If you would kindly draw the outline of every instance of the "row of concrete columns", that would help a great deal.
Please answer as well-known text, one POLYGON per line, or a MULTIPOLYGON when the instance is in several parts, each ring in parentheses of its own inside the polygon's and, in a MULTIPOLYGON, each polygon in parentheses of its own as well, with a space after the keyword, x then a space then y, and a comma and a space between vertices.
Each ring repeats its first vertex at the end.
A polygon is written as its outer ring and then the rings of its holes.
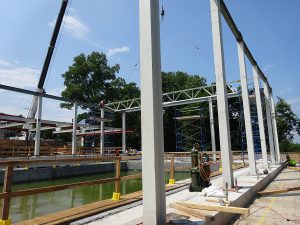
MULTIPOLYGON (((223 182, 231 186, 233 185, 232 160, 230 140, 230 129, 228 121, 227 92, 224 59, 222 36, 221 14, 220 7, 220 0, 210 0, 211 6, 212 33, 213 37, 213 43, 215 67, 217 92, 220 140, 220 145, 222 157, 223 177, 223 182)), ((243 104, 247 142, 247 148, 249 160, 249 166, 250 174, 256 174, 256 164, 254 152, 252 122, 250 108, 245 57, 244 46, 243 42, 237 42, 238 52, 238 56, 240 71, 243 104)), ((264 86, 265 100, 269 141, 271 156, 271 163, 280 162, 280 156, 277 133, 275 114, 273 98, 265 84, 264 86)), ((255 64, 253 67, 253 73, 256 102, 258 120, 259 126, 260 140, 262 152, 263 167, 267 170, 269 166, 268 163, 266 139, 263 116, 262 99, 259 83, 258 69, 255 64)))
MULTIPOLYGON (((161 108, 162 104, 162 97, 160 42, 159 0, 141 0, 139 5, 140 17, 140 57, 141 79, 141 113, 142 135, 142 145, 143 155, 142 159, 143 179, 143 224, 147 225, 158 224, 165 224, 166 205, 165 196, 164 171, 164 164, 163 117, 161 108)), ((217 94, 217 102, 219 125, 220 141, 220 145, 222 157, 223 179, 224 184, 227 183, 231 188, 233 184, 232 157, 231 147, 226 80, 222 36, 220 4, 219 0, 210 0, 214 54, 217 94)), ((238 45, 242 90, 242 95, 244 104, 244 108, 247 139, 250 170, 255 172, 255 163, 253 143, 251 144, 253 138, 249 102, 249 98, 247 88, 247 77, 245 67, 243 46, 238 45)), ((254 66, 254 75, 256 98, 263 157, 264 166, 268 168, 266 154, 266 144, 263 123, 261 100, 257 71, 254 66)), ((270 92, 269 100, 271 108, 270 113, 272 127, 273 139, 277 162, 280 158, 279 147, 278 143, 274 105, 273 98, 270 92)), ((39 97, 37 127, 36 151, 39 151, 39 146, 40 124, 42 105, 42 97, 39 97)), ((101 153, 103 153, 104 147, 104 122, 101 122, 101 153)), ((75 126, 73 126, 73 138, 75 139, 76 135, 75 126)), ((123 130, 123 134, 125 134, 125 119, 122 124, 123 130)), ((211 117, 211 130, 214 131, 213 124, 213 117, 211 117)), ((212 115, 212 103, 210 100, 210 115, 212 115)), ((101 118, 104 118, 104 108, 101 112, 101 118)), ((76 143, 73 139, 74 147, 74 152, 76 152, 76 143)), ((214 140, 214 132, 212 132, 212 140, 214 140)), ((125 139, 122 139, 124 148, 125 139)), ((125 114, 121 117, 125 118, 125 114)))

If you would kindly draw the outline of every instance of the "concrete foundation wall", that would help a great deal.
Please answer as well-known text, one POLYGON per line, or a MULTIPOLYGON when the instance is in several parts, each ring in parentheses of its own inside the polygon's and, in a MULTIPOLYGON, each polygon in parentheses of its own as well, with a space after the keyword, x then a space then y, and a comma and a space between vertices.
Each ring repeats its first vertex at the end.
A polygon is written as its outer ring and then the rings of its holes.
MULTIPOLYGON (((258 192, 264 189, 281 171, 281 170, 287 165, 283 164, 282 165, 272 172, 267 176, 261 180, 255 185, 253 186, 246 192, 233 202, 232 202, 231 206, 240 207, 245 207, 249 205, 256 197, 257 193, 258 192)), ((211 225, 221 225, 230 223, 236 216, 237 215, 233 214, 220 212, 215 215, 215 221, 204 224, 211 225)))

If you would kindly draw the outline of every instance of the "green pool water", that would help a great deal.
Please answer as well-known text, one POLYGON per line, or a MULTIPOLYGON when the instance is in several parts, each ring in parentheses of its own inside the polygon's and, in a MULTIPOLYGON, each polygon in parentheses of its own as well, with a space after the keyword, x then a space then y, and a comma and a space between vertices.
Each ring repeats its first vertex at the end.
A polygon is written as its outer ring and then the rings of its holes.
MULTIPOLYGON (((88 186, 84 186, 76 188, 53 192, 34 195, 12 198, 10 209, 10 217, 13 223, 25 220, 59 211, 94 202, 106 199, 111 198, 114 190, 114 183, 107 183, 109 184, 104 184, 88 186)), ((114 177, 114 173, 104 173, 102 174, 92 175, 68 178, 45 181, 20 184, 13 185, 13 191, 35 188, 51 186, 84 181, 114 177)), ((121 183, 121 193, 122 195, 141 190, 142 186, 142 179, 134 179, 122 182, 121 183)), ((182 180, 190 177, 190 172, 175 172, 175 180, 182 180)), ((141 171, 124 171, 120 173, 123 176, 139 173, 141 171)), ((169 174, 166 174, 166 183, 169 178, 169 174)))

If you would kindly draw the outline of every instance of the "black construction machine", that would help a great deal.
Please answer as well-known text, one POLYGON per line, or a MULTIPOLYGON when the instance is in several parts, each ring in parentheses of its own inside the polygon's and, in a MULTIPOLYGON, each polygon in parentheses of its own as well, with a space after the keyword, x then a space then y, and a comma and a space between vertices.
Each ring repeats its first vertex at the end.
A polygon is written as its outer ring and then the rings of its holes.
POLYGON ((190 171, 191 171, 191 176, 192 182, 189 187, 189 191, 192 192, 200 192, 205 188, 210 186, 210 172, 211 174, 210 168, 209 157, 207 153, 203 153, 200 151, 200 147, 198 143, 196 143, 193 148, 191 152, 191 159, 192 167, 190 171))

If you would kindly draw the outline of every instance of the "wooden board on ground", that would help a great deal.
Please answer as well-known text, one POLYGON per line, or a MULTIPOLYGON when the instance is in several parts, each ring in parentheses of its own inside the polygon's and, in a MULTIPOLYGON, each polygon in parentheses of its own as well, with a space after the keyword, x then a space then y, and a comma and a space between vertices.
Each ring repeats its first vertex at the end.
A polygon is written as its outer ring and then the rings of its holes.
MULTIPOLYGON (((220 199, 216 198, 209 198, 209 197, 205 199, 208 203, 209 202, 220 203, 220 199)), ((230 205, 232 203, 230 201, 226 201, 224 198, 223 201, 226 205, 230 205)))
POLYGON ((203 213, 196 209, 192 209, 188 207, 182 206, 175 203, 171 203, 169 206, 172 208, 176 209, 177 210, 185 213, 192 216, 205 220, 206 222, 210 222, 214 221, 214 216, 208 215, 203 214, 203 213))
POLYGON ((190 203, 180 202, 176 202, 176 204, 190 208, 195 209, 205 210, 212 211, 217 211, 231 213, 247 215, 249 215, 250 211, 249 208, 232 207, 228 206, 220 206, 210 205, 200 204, 190 203))
POLYGON ((293 167, 289 166, 286 168, 298 171, 300 171, 300 167, 293 167))
POLYGON ((286 193, 292 191, 296 191, 300 190, 300 187, 295 187, 291 188, 288 188, 273 190, 264 191, 258 192, 258 195, 262 196, 275 194, 279 194, 286 193))

